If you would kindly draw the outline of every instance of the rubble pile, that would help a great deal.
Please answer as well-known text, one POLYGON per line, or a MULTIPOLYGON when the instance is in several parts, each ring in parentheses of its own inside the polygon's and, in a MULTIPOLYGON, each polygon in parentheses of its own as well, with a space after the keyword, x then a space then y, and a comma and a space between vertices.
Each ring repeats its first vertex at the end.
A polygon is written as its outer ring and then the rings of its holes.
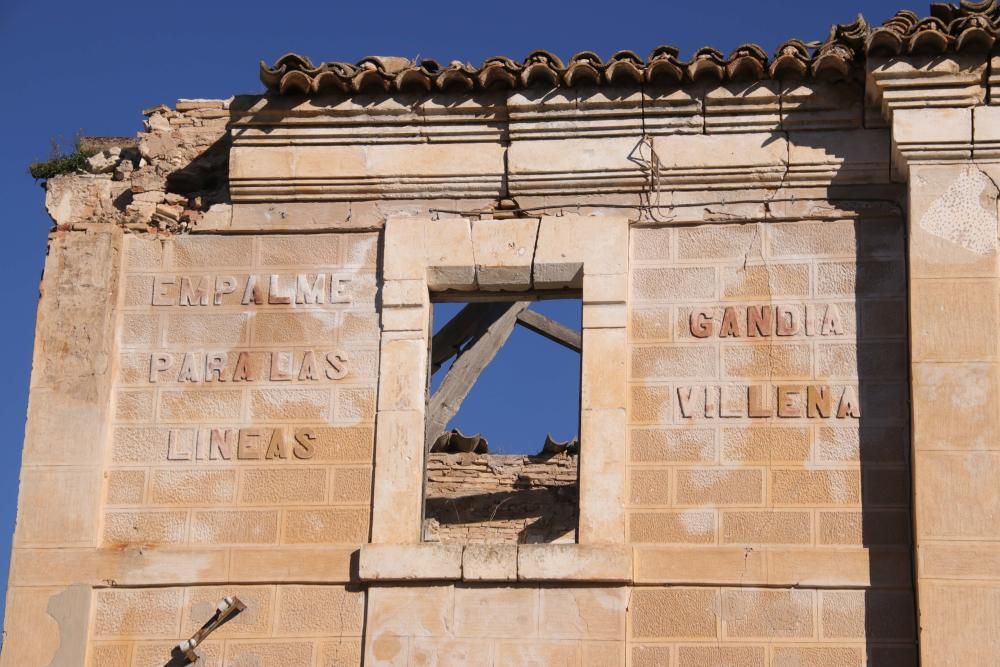
POLYGON ((124 137, 83 137, 80 146, 95 153, 86 160, 86 171, 55 176, 46 180, 46 207, 58 227, 87 223, 115 223, 135 229, 155 229, 173 233, 186 231, 199 225, 211 228, 214 221, 228 218, 231 208, 228 203, 229 100, 180 100, 173 109, 163 105, 145 111, 144 129, 135 139, 124 137))

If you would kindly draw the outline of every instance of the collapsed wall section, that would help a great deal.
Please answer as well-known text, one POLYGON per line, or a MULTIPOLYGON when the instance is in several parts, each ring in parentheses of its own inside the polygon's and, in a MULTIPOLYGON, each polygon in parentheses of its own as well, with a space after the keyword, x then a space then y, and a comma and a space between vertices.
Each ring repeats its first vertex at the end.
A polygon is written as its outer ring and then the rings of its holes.
POLYGON ((425 492, 424 540, 453 544, 502 544, 574 542, 577 523, 579 494, 577 456, 566 454, 542 456, 455 454, 429 454, 427 458, 427 483, 425 492))
MULTIPOLYGON (((137 151, 109 151, 87 174, 52 178, 47 188, 56 223, 43 285, 21 499, 31 518, 19 520, 7 624, 8 640, 3 664, 81 664, 156 665, 228 595, 237 594, 250 606, 200 649, 209 664, 392 664, 460 660, 465 664, 651 665, 916 663, 911 518, 906 242, 899 155, 914 148, 930 125, 913 124, 906 144, 863 106, 858 85, 765 81, 682 90, 519 92, 450 104, 436 96, 375 96, 372 102, 257 98, 152 110, 137 151), (436 257, 432 284, 443 289, 497 288, 484 274, 516 275, 527 290, 542 266, 583 282, 584 327, 616 334, 583 337, 587 399, 614 405, 585 424, 604 449, 581 442, 581 470, 589 470, 588 507, 570 499, 566 459, 498 461, 486 456, 452 461, 408 447, 426 391, 422 339, 430 273, 411 275, 418 248, 436 257), (434 531, 414 520, 384 544, 368 545, 373 517, 409 513, 372 505, 376 437, 388 485, 425 478, 434 531), (585 281, 576 263, 583 238, 614 224, 632 250, 599 258, 617 266, 612 279, 585 281), (385 223, 419 220, 407 255, 386 253, 385 223), (505 243, 504 230, 562 230, 536 245, 505 243), (592 529, 574 544, 569 526, 597 517, 600 528, 623 516, 621 535, 592 529), (558 502, 559 520, 541 530, 531 518, 558 502), (498 504, 525 491, 532 502, 498 504), (424 372, 397 383, 403 367, 424 372), (393 568, 368 567, 382 553, 393 568)), ((937 195, 927 229, 937 262, 971 238, 947 224, 955 194, 937 195)), ((995 315, 996 300, 948 300, 963 317, 995 315)), ((974 277, 991 276, 996 251, 976 235, 974 277)), ((977 177, 978 217, 988 228, 996 219, 985 181, 977 177)), ((950 515, 942 510, 927 525, 951 540, 950 515)), ((967 498, 948 484, 958 464, 933 488, 967 498)), ((955 352, 935 338, 934 360, 955 352)), ((969 348, 976 334, 950 324, 969 348)), ((931 319, 943 291, 920 311, 931 319)), ((961 292, 966 269, 947 290, 961 292)))

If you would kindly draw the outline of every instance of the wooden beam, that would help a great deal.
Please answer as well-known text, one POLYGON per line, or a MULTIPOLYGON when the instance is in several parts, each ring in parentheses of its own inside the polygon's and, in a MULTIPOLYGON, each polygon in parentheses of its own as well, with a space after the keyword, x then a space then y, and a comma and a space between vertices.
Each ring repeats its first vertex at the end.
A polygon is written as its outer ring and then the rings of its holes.
POLYGON ((504 308, 504 312, 460 354, 442 381, 437 391, 430 399, 427 406, 425 425, 425 449, 429 450, 434 441, 444 430, 448 423, 455 415, 483 370, 492 360, 511 334, 516 324, 518 315, 528 307, 529 302, 518 302, 513 304, 501 304, 504 308))
POLYGON ((570 349, 579 353, 582 351, 582 337, 580 333, 533 310, 527 309, 517 315, 517 323, 526 328, 570 349))
POLYGON ((431 344, 431 374, 435 373, 445 361, 458 354, 463 346, 475 337, 480 335, 509 308, 510 303, 471 303, 466 306, 440 329, 433 337, 431 344))

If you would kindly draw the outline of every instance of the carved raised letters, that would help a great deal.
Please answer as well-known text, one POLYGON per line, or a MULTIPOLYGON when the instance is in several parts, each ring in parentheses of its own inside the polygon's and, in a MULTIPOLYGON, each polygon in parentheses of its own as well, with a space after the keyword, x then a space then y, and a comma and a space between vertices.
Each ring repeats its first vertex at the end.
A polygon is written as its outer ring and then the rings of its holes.
POLYGON ((184 275, 158 275, 153 278, 151 301, 152 306, 177 306, 192 307, 196 306, 223 305, 226 295, 240 294, 240 305, 301 305, 330 304, 334 305, 351 303, 350 288, 351 278, 332 274, 303 274, 292 275, 273 274, 240 276, 184 275))
POLYGON ((151 354, 149 368, 149 382, 175 381, 181 383, 223 382, 300 381, 340 380, 347 376, 349 358, 346 352, 339 350, 327 351, 298 350, 294 351, 250 352, 188 352, 182 353, 160 352, 151 354))
POLYGON ((834 387, 827 385, 780 385, 752 384, 746 387, 726 386, 678 386, 676 390, 681 416, 687 419, 699 417, 710 418, 802 418, 861 419, 861 410, 857 390, 854 386, 834 387))
POLYGON ((729 306, 724 309, 720 323, 715 324, 713 308, 697 308, 691 312, 689 324, 692 336, 702 339, 716 336, 720 338, 786 337, 803 334, 807 336, 839 336, 845 333, 843 320, 837 304, 806 305, 802 306, 783 305, 739 306, 729 306))
POLYGON ((289 431, 279 428, 220 428, 200 429, 196 438, 184 438, 179 430, 171 430, 168 437, 167 461, 268 461, 309 460, 315 455, 315 442, 317 438, 315 430, 305 427, 289 431))

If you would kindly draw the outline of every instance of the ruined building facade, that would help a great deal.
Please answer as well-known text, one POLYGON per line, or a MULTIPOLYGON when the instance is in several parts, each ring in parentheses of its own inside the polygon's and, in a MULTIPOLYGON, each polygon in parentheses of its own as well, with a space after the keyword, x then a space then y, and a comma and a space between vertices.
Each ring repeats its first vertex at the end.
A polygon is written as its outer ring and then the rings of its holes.
POLYGON ((666 46, 643 59, 624 51, 606 61, 586 51, 565 62, 544 52, 472 66, 382 58, 319 65, 292 55, 260 70, 266 94, 150 109, 143 132, 90 158, 90 172, 50 177, 45 201, 54 220, 41 292, 1 665, 147 666, 185 663, 173 648, 199 631, 223 598, 235 595, 246 607, 194 648, 204 665, 424 665, 723 666, 992 665, 1000 654, 1000 478, 998 185, 1000 181, 1000 56, 993 56, 1000 14, 993 0, 934 6, 930 18, 903 11, 885 25, 842 24, 816 49, 793 39, 771 57, 752 45, 724 55, 706 48, 686 62, 666 46), (435 353, 430 304, 444 298, 501 305, 502 315, 465 343, 460 360, 513 320, 511 305, 555 295, 583 299, 580 445, 537 457, 500 460, 485 452, 428 451, 436 405, 426 380, 435 353))

